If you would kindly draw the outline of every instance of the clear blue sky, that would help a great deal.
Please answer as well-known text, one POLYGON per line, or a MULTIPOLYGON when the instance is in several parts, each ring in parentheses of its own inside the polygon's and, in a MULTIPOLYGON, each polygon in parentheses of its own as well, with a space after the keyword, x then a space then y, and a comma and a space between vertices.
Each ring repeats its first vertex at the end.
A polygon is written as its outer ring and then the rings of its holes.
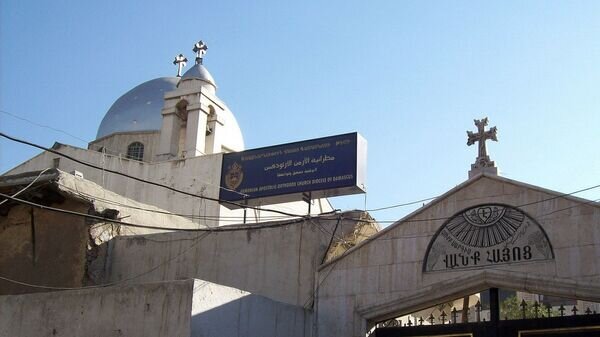
MULTIPOLYGON (((172 58, 180 51, 192 59, 191 45, 200 38, 210 46, 204 62, 219 85, 218 94, 234 112, 243 131, 247 148, 252 148, 348 132, 358 131, 369 141, 367 209, 436 196, 466 180, 467 173, 476 156, 476 147, 466 147, 466 130, 474 130, 473 118, 489 117, 491 126, 497 125, 499 142, 487 145, 503 176, 566 193, 600 183, 600 1, 442 1, 436 2, 414 1, 163 1, 35 1, 7 0, 0 2, 0 109, 91 141, 105 112, 120 95, 142 82, 157 77, 175 75, 172 58)), ((80 140, 29 124, 0 112, 0 131, 47 146, 55 141, 86 147, 80 140)), ((37 154, 37 150, 0 139, 0 173, 37 154)), ((343 209, 364 207, 364 196, 333 199, 334 205, 343 209)), ((412 209, 401 208, 373 214, 380 220, 395 220, 412 209)), ((600 188, 580 195, 592 199, 600 199, 600 188)))

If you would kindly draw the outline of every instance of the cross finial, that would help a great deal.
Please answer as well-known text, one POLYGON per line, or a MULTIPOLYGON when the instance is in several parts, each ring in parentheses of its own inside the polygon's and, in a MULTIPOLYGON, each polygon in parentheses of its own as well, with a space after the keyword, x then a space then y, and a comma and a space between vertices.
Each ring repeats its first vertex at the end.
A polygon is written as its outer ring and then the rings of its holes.
POLYGON ((195 60, 196 64, 202 64, 203 59, 203 55, 206 53, 207 49, 208 49, 206 44, 201 40, 196 43, 195 44, 193 50, 195 54, 196 52, 196 58, 195 60))
POLYGON ((487 117, 480 120, 474 120, 474 124, 477 126, 477 134, 467 130, 468 139, 467 144, 468 146, 472 145, 476 142, 478 142, 478 156, 475 161, 475 163, 471 165, 471 171, 469 171, 469 179, 481 172, 484 172, 493 174, 497 174, 497 169, 493 161, 491 161, 487 153, 486 144, 486 140, 490 140, 497 141, 497 128, 493 127, 486 131, 485 128, 488 124, 488 120, 487 117))
POLYGON ((182 69, 186 66, 187 58, 182 54, 180 54, 176 56, 173 62, 173 64, 177 65, 177 77, 181 77, 182 71, 182 69))

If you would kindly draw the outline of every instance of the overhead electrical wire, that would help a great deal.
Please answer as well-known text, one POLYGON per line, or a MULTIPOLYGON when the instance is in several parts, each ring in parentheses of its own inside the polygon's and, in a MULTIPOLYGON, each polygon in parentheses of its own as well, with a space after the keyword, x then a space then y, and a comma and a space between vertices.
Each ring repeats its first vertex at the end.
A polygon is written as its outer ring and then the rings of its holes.
MULTIPOLYGON (((83 139, 79 137, 60 129, 53 127, 37 123, 30 120, 9 112, 5 110, 0 110, 0 112, 29 123, 36 126, 49 129, 69 136, 79 140, 90 145, 90 150, 92 146, 95 147, 97 151, 103 150, 100 152, 105 156, 117 157, 121 160, 121 155, 122 153, 118 150, 108 148, 95 144, 91 144, 91 141, 83 139)), ((217 187, 224 190, 241 195, 247 198, 249 195, 211 183, 203 181, 199 181, 206 185, 217 187)), ((136 159, 126 158, 129 160, 134 160, 136 159)), ((201 152, 200 150, 196 148, 196 151, 201 152)))
MULTIPOLYGON (((569 196, 594 189, 599 188, 600 184, 599 184, 568 193, 562 193, 548 198, 526 203, 519 205, 515 205, 516 208, 520 208, 537 204, 553 200, 564 197, 569 196)), ((351 218, 346 218, 349 220, 359 220, 363 221, 380 223, 413 222, 422 222, 431 221, 446 220, 451 218, 451 216, 447 217, 442 217, 422 219, 393 220, 374 220, 351 218)), ((580 204, 587 204, 597 202, 594 199, 589 201, 583 202, 580 204)))
POLYGON ((406 206, 408 206, 432 200, 438 198, 438 196, 434 196, 436 197, 432 197, 415 201, 411 202, 398 204, 389 206, 372 209, 367 209, 364 211, 369 212, 374 212, 395 208, 406 206))
MULTIPOLYGON (((156 226, 150 226, 124 222, 108 218, 51 207, 23 200, 15 197, 0 193, 0 196, 13 201, 35 207, 57 212, 69 214, 86 218, 90 218, 112 223, 120 224, 126 226, 150 229, 193 232, 203 232, 209 234, 218 232, 241 231, 252 229, 272 228, 281 227, 311 220, 311 218, 305 219, 306 218, 297 219, 287 222, 278 223, 267 225, 229 228, 225 227, 208 228, 188 229, 160 227, 156 226)), ((187 252, 191 247, 188 247, 185 251, 173 258, 143 273, 127 279, 107 284, 95 286, 71 288, 67 287, 52 287, 40 285, 36 285, 0 276, 0 279, 17 284, 38 288, 58 290, 67 290, 91 288, 105 287, 114 285, 129 281, 147 274, 172 261, 187 252)), ((340 259, 336 259, 324 277, 318 283, 312 295, 311 294, 305 303, 305 308, 314 297, 320 286, 328 277, 335 267, 340 259)), ((600 187, 600 184, 573 192, 525 204, 523 205, 529 205, 555 199, 559 197, 566 196, 600 187)), ((579 202, 575 205, 543 214, 538 217, 542 217, 584 205, 594 203, 600 199, 583 202, 579 202)), ((344 218, 340 213, 335 218, 327 219, 327 216, 320 217, 325 220, 337 220, 336 227, 331 235, 339 240, 342 240, 338 237, 334 235, 339 224, 342 219, 351 220, 356 220, 370 222, 366 219, 362 219, 344 218)), ((440 220, 449 218, 438 218, 434 219, 419 219, 419 221, 427 221, 440 220)), ((314 225, 314 221, 309 221, 314 225)), ((411 222, 409 220, 402 222, 411 222)))
MULTIPOLYGON (((68 214, 81 217, 128 226, 133 227, 156 230, 178 231, 193 232, 222 232, 239 231, 251 229, 273 228, 285 226, 306 221, 311 217, 306 217, 296 218, 286 222, 257 226, 251 225, 247 225, 244 227, 229 227, 225 226, 221 227, 193 228, 180 228, 156 226, 125 222, 120 220, 89 214, 52 207, 13 197, 0 192, 0 197, 8 199, 18 203, 54 212, 68 214)), ((321 213, 325 216, 329 214, 333 214, 338 211, 334 211, 327 213, 321 213)))
POLYGON ((196 194, 188 192, 166 185, 154 182, 140 178, 124 173, 115 170, 103 168, 96 165, 75 158, 58 151, 30 142, 13 137, 1 132, 0 135, 1 136, 12 141, 38 148, 48 152, 53 153, 68 159, 85 166, 122 176, 147 184, 160 187, 174 192, 210 201, 227 204, 241 208, 245 208, 275 213, 293 217, 306 217, 306 215, 295 214, 274 209, 265 208, 261 208, 240 203, 196 194))
MULTIPOLYGON (((248 208, 256 210, 276 213, 295 218, 298 217, 307 217, 307 215, 302 215, 276 210, 244 205, 238 203, 227 201, 223 201, 217 198, 213 198, 195 194, 188 192, 179 190, 172 187, 138 178, 127 174, 112 170, 105 169, 105 171, 142 182, 161 187, 183 194, 211 201, 227 203, 243 208, 248 208)), ((42 146, 12 137, 0 132, 0 136, 21 143, 42 149, 59 155, 84 165, 97 169, 103 169, 95 165, 84 162, 62 153, 42 146)), ((572 195, 600 187, 600 185, 597 185, 578 190, 573 192, 561 194, 545 199, 515 206, 518 207, 523 207, 563 197, 572 195)), ((366 211, 376 211, 415 204, 437 198, 432 196, 431 198, 423 199, 411 202, 373 209, 366 211)), ((450 219, 449 217, 441 217, 437 218, 404 220, 403 222, 418 222, 444 220, 450 219)), ((347 218, 350 220, 360 220, 375 223, 394 223, 400 220, 377 220, 355 219, 347 218)), ((330 214, 333 212, 326 212, 318 215, 330 214)))
MULTIPOLYGON (((206 215, 200 215, 176 213, 162 210, 153 209, 130 205, 118 202, 86 193, 57 182, 56 184, 75 193, 92 201, 98 200, 102 202, 126 208, 139 210, 146 212, 177 216, 192 219, 218 220, 229 221, 235 221, 242 220, 244 216, 232 216, 212 215, 214 216, 206 215)), ((296 218, 292 217, 279 215, 267 215, 261 217, 271 220, 282 220, 296 218)))
POLYGON ((3 280, 12 283, 34 288, 53 290, 79 290, 84 289, 103 288, 117 285, 125 283, 141 277, 146 275, 171 262, 177 259, 181 256, 185 254, 194 247, 202 240, 212 233, 208 232, 198 236, 195 238, 196 242, 193 243, 183 251, 175 256, 153 267, 146 271, 128 278, 121 280, 104 284, 91 286, 75 287, 61 287, 40 285, 16 280, 6 277, 0 276, 0 280, 3 280))
POLYGON ((29 123, 33 125, 51 130, 57 132, 64 134, 85 143, 89 143, 90 142, 77 136, 60 129, 38 123, 17 115, 9 112, 5 110, 0 110, 0 112, 1 112, 12 117, 29 123))
MULTIPOLYGON (((43 170, 27 185, 11 196, 14 197, 15 197, 19 195, 30 188, 43 174, 49 170, 51 169, 47 168, 43 170)), ((8 201, 10 199, 7 199, 0 201, 0 205, 1 205, 8 201)))

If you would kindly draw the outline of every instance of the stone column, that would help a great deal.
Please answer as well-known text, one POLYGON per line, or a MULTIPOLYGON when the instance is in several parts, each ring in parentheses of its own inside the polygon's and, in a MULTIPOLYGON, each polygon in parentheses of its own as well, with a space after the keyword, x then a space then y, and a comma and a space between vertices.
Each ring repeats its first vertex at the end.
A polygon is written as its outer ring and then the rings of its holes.
POLYGON ((173 109, 167 109, 162 112, 163 116, 158 149, 156 156, 158 161, 167 160, 176 156, 177 156, 178 149, 179 131, 181 127, 181 121, 173 109))
POLYGON ((185 157, 194 157, 204 154, 206 134, 207 117, 207 113, 202 109, 200 104, 189 105, 188 108, 187 127, 185 141, 185 157))
POLYGON ((209 114, 208 127, 211 131, 210 135, 206 136, 206 154, 218 153, 221 152, 221 147, 222 143, 223 132, 222 128, 223 124, 222 118, 221 118, 219 113, 215 112, 213 115, 209 114))

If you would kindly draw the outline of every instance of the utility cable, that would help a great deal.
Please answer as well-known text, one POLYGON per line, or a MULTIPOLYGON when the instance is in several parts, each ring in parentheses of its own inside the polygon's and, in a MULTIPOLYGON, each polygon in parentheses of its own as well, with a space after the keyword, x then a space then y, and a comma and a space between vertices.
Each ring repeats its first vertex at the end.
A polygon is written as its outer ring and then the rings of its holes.
POLYGON ((406 203, 398 204, 395 205, 378 208, 365 210, 367 212, 374 212, 400 207, 412 205, 432 200, 438 198, 438 196, 434 196, 436 197, 432 197, 415 201, 406 203))
POLYGON ((50 211, 54 212, 67 214, 112 223, 133 227, 156 230, 167 231, 201 232, 221 232, 240 231, 252 229, 274 228, 286 226, 306 221, 311 217, 298 218, 285 222, 277 223, 273 224, 256 226, 248 225, 244 227, 235 227, 231 228, 226 226, 221 227, 201 228, 181 228, 165 227, 130 223, 114 219, 83 213, 47 206, 17 198, 1 193, 0 192, 0 197, 9 199, 15 202, 50 211))
POLYGON ((264 211, 271 212, 293 217, 306 217, 306 215, 302 215, 290 213, 273 209, 250 206, 235 202, 199 195, 181 190, 162 184, 140 178, 111 169, 104 169, 96 165, 89 163, 83 161, 50 148, 49 148, 33 143, 13 137, 0 132, 0 136, 16 142, 35 147, 48 152, 56 154, 80 164, 86 166, 99 170, 104 170, 104 171, 122 176, 144 183, 164 188, 171 191, 198 198, 216 202, 235 206, 241 208, 247 208, 259 211, 264 211))
POLYGON ((200 241, 212 233, 204 233, 201 237, 200 235, 195 238, 196 242, 193 243, 183 251, 177 255, 159 264, 144 272, 128 278, 110 283, 92 286, 74 287, 61 287, 38 285, 12 279, 6 277, 0 276, 0 280, 3 280, 11 283, 29 287, 34 288, 53 290, 79 290, 84 289, 103 288, 118 285, 123 283, 128 282, 146 275, 171 262, 188 252, 192 248, 196 246, 200 241))
MULTIPOLYGON (((599 184, 568 193, 563 193, 544 199, 540 200, 513 206, 516 208, 520 208, 553 200, 564 197, 569 196, 594 189, 599 188, 600 184, 599 184)), ((404 223, 407 222, 422 222, 431 221, 446 220, 451 218, 451 216, 447 217, 442 217, 423 219, 394 220, 371 220, 365 219, 361 221, 376 223, 395 223, 400 221, 404 223)), ((596 202, 592 200, 593 201, 579 202, 582 204, 586 204, 596 202)), ((357 221, 362 220, 357 218, 346 218, 349 220, 353 220, 357 221)))
MULTIPOLYGON (((47 168, 43 170, 35 177, 36 178, 32 181, 26 186, 11 196, 14 197, 15 197, 19 195, 23 192, 30 188, 43 174, 49 170, 51 169, 49 168, 47 168)), ((10 199, 7 199, 0 201, 0 205, 1 205, 8 201, 10 199)))
POLYGON ((327 256, 327 254, 329 250, 330 249, 334 239, 336 237, 335 234, 342 219, 342 218, 343 217, 339 216, 330 238, 328 245, 324 253, 321 263, 322 264, 324 263, 327 256))
MULTIPOLYGON (((153 213, 177 216, 192 219, 218 220, 229 221, 235 221, 242 220, 244 216, 227 216, 215 215, 211 216, 207 215, 200 215, 176 213, 163 210, 153 209, 130 205, 118 202, 86 193, 70 187, 57 181, 57 185, 92 201, 98 200, 102 202, 122 207, 132 209, 153 213)), ((271 220, 281 220, 290 219, 293 217, 278 215, 267 216, 262 217, 271 220)))
POLYGON ((13 117, 37 126, 40 127, 64 134, 71 137, 81 141, 85 143, 89 143, 90 142, 77 136, 60 129, 55 128, 50 126, 44 125, 16 115, 7 111, 3 110, 0 110, 0 112, 13 117))
MULTIPOLYGON (((53 127, 37 123, 4 110, 0 110, 0 112, 29 123, 36 126, 49 129, 69 136, 88 144, 91 148, 89 149, 96 148, 96 151, 101 151, 105 157, 107 154, 108 156, 121 158, 122 153, 120 151, 108 148, 109 152, 107 152, 107 147, 96 144, 91 144, 91 141, 83 139, 67 132, 63 130, 53 127)), ((203 181, 199 181, 202 183, 211 186, 217 187, 224 190, 241 195, 247 198, 249 195, 230 189, 214 184, 203 181)), ((196 151, 201 152, 200 150, 196 148, 196 151)), ((134 160, 136 159, 126 158, 130 160, 134 160)), ((104 186, 104 184, 101 185, 104 186)))

